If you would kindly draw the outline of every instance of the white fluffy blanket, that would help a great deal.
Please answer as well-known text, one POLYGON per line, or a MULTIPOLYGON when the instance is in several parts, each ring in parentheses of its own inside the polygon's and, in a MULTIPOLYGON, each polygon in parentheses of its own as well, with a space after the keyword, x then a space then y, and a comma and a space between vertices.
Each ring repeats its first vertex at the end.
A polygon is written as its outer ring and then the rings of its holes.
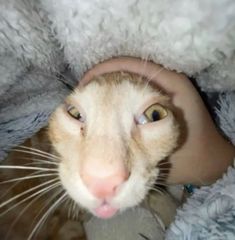
MULTIPOLYGON (((159 0, 43 0, 0 0, 0 146, 0 158, 3 158, 11 147, 21 142, 46 124, 49 115, 69 91, 69 86, 77 83, 84 72, 98 62, 117 56, 136 56, 162 64, 167 68, 176 70, 195 77, 202 90, 208 92, 212 91, 225 92, 220 99, 220 107, 218 114, 221 129, 235 144, 235 96, 233 92, 235 87, 235 0, 167 0, 163 1, 159 0)), ((181 230, 179 239, 235 239, 234 226, 235 220, 233 211, 228 212, 223 221, 218 221, 219 227, 215 227, 215 221, 211 223, 212 229, 216 229, 223 233, 227 229, 231 230, 231 234, 216 238, 213 231, 205 231, 205 224, 195 224, 199 219, 198 215, 187 215, 197 202, 192 200, 184 209, 185 214, 179 212, 175 226, 181 230), (188 223, 190 230, 185 230, 183 223, 184 216, 190 216, 188 223)), ((203 199, 204 204, 209 204, 211 200, 222 206, 226 203, 227 198, 222 196, 218 202, 215 198, 206 199, 207 194, 217 189, 216 184, 214 188, 207 188, 198 193, 203 199)), ((233 176, 224 182, 224 186, 231 185, 231 194, 234 199, 235 187, 233 176)), ((176 239, 179 234, 173 224, 169 239, 176 239)), ((229 174, 234 175, 234 171, 230 170, 229 174)))

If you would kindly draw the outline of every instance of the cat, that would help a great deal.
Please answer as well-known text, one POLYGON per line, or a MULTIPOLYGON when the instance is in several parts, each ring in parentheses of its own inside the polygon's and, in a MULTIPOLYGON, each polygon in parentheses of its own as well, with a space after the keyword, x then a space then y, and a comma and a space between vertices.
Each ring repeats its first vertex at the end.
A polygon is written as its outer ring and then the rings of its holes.
POLYGON ((169 156, 176 147, 179 134, 178 125, 170 106, 170 99, 164 95, 151 84, 147 84, 137 75, 128 73, 116 72, 102 75, 94 79, 82 87, 77 89, 66 99, 65 103, 56 110, 49 123, 49 136, 56 151, 60 155, 59 173, 62 184, 72 199, 82 207, 98 217, 103 218, 110 218, 118 212, 137 205, 142 201, 155 182, 159 172, 157 165, 159 161, 169 156))
MULTIPOLYGON (((40 175, 45 178, 49 177, 47 182, 44 180, 30 187, 40 191, 45 186, 46 192, 57 189, 56 193, 51 197, 53 204, 38 222, 27 239, 31 239, 49 214, 62 203, 71 201, 70 211, 77 211, 77 206, 100 218, 110 218, 128 208, 134 207, 142 202, 150 190, 153 189, 157 178, 161 181, 159 163, 170 155, 176 148, 180 134, 179 127, 170 98, 156 87, 152 82, 136 74, 125 72, 114 72, 95 77, 84 85, 78 85, 59 107, 55 110, 50 119, 47 131, 52 148, 45 144, 47 153, 41 150, 33 149, 26 146, 19 148, 18 152, 25 154, 29 153, 29 148, 36 161, 33 165, 22 167, 26 170, 36 170, 44 174, 40 175)), ((33 173, 28 178, 41 176, 33 173)), ((5 201, 0 208, 6 205, 5 201)), ((39 139, 39 145, 43 140, 39 139)), ((167 166, 163 164, 163 169, 167 166)), ((12 168, 17 169, 17 165, 12 168)))

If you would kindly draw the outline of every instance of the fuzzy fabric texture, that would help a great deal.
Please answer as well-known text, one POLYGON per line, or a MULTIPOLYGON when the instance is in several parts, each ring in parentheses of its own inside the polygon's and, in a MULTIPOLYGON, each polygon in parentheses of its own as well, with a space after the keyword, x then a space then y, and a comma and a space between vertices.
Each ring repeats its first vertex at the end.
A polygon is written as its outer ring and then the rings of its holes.
POLYGON ((32 0, 0 0, 0 97, 1 101, 0 116, 0 160, 6 155, 6 151, 12 146, 18 144, 45 125, 49 115, 65 96, 68 92, 65 86, 58 80, 75 85, 87 69, 91 68, 95 64, 110 58, 120 56, 134 56, 160 63, 166 67, 195 77, 203 90, 210 91, 235 90, 235 71, 233 66, 235 57, 235 2, 231 0, 191 0, 164 1, 156 0, 149 1, 139 0, 87 0, 32 0), (73 76, 72 80, 60 75, 68 68, 73 76), (21 127, 17 130, 17 126, 23 126, 22 132, 21 127), (48 86, 48 90, 41 85, 48 86))
POLYGON ((182 208, 177 211, 176 219, 169 229, 166 235, 166 240, 199 240, 203 239, 216 240, 231 240, 235 239, 235 173, 235 169, 229 166, 227 173, 211 187, 203 187, 195 192, 193 195, 182 208))
MULTIPOLYGON (((46 124, 50 114, 69 92, 68 86, 75 86, 85 71, 101 61, 118 56, 132 56, 150 60, 161 64, 167 68, 182 72, 194 77, 203 91, 209 92, 217 91, 221 92, 220 101, 220 106, 217 111, 220 122, 220 127, 227 136, 235 143, 235 73, 235 0, 167 0, 163 1, 159 0, 57 0, 0 0, 0 140, 0 159, 4 158, 10 148, 22 142, 46 124)), ((205 235, 195 235, 195 230, 190 232, 194 235, 186 235, 184 225, 177 222, 177 228, 182 229, 180 239, 219 239, 213 236, 214 231, 205 231, 205 225, 195 229, 205 235)), ((235 222, 232 210, 230 216, 224 220, 230 225, 235 222)), ((222 231, 227 228, 225 222, 221 222, 220 228, 215 228, 222 231)), ((179 236, 172 226, 171 236, 179 236)), ((210 194, 210 188, 206 188, 207 194, 210 194)), ((190 221, 193 230, 195 225, 190 221)), ((184 212, 190 211, 186 207, 184 212)), ((224 197, 225 204, 228 199, 224 197)), ((202 194, 202 199, 207 196, 202 194)), ((183 213, 178 215, 183 218, 183 213)), ((199 218, 196 214, 195 221, 199 218)), ((210 204, 209 200, 204 204, 210 204)), ((232 179, 231 185, 235 184, 232 179)), ((233 171, 229 170, 233 176, 233 171)))

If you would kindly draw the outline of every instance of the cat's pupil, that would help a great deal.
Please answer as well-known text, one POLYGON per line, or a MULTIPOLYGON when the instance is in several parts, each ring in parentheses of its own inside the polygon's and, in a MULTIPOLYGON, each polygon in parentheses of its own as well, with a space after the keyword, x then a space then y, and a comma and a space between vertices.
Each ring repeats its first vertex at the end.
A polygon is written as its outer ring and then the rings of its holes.
POLYGON ((161 120, 160 119, 160 113, 157 111, 155 109, 152 113, 152 120, 155 121, 161 120))
POLYGON ((81 114, 80 113, 76 113, 75 117, 78 121, 81 117, 81 114))

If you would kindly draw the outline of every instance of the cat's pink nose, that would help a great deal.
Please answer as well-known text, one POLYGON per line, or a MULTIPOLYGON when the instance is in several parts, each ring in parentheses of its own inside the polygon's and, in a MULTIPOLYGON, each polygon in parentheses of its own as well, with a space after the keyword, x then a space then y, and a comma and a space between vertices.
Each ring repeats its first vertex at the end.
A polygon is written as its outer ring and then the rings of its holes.
POLYGON ((106 199, 114 197, 120 187, 126 180, 128 176, 128 174, 124 171, 119 171, 121 172, 116 172, 111 175, 108 175, 104 177, 93 175, 87 174, 89 173, 83 174, 82 178, 89 191, 96 197, 99 198, 106 199))

